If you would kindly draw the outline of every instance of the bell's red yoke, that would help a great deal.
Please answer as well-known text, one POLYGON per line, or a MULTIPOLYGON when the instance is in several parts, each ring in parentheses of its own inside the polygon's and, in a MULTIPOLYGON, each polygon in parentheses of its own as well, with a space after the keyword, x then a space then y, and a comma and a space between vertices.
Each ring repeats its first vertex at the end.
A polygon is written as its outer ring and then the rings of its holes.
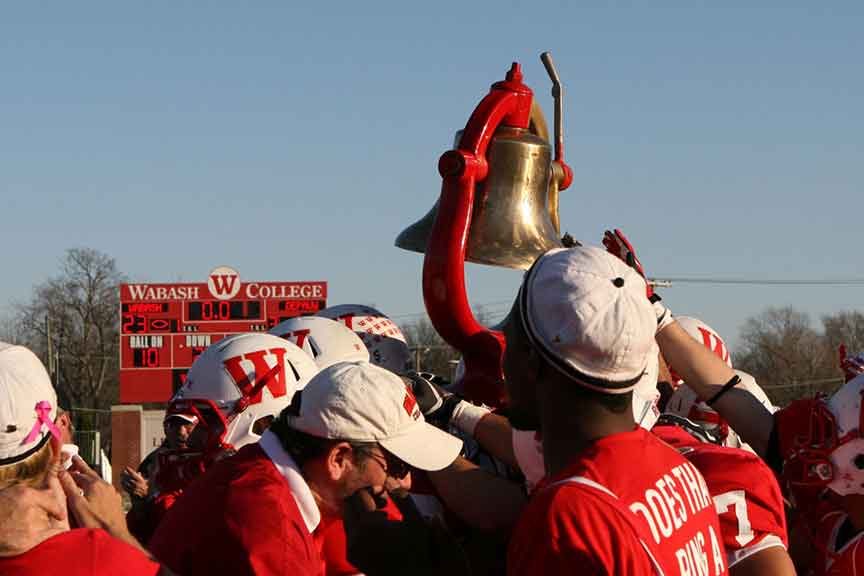
MULTIPOLYGON (((521 65, 514 62, 505 79, 492 85, 490 93, 479 103, 469 119, 457 149, 444 152, 439 161, 439 171, 443 179, 438 211, 425 254, 423 273, 424 302, 432 324, 443 339, 462 353, 465 365, 464 386, 466 399, 498 407, 507 402, 502 366, 505 347, 503 332, 490 330, 476 321, 469 304, 465 287, 464 264, 474 201, 475 186, 486 178, 488 172, 487 149, 495 130, 502 125, 526 129, 529 125, 533 93, 522 81, 521 65)), ((561 159, 555 158, 567 174, 571 172, 561 159)))

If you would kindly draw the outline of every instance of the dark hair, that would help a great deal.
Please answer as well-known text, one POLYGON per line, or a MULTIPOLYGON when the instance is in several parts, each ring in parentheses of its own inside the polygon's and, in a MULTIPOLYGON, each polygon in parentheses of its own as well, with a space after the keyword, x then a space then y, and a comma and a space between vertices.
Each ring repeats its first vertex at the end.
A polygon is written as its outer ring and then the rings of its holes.
MULTIPOLYGON (((577 384, 573 389, 573 397, 580 399, 581 402, 590 403, 601 406, 614 413, 620 414, 632 409, 632 390, 624 393, 614 394, 598 392, 577 384)), ((548 369, 554 370, 554 368, 549 367, 548 369)))
POLYGON ((548 363, 543 357, 538 355, 538 360, 540 364, 538 378, 541 382, 555 379, 565 384, 557 388, 567 396, 566 403, 572 406, 581 406, 590 405, 599 406, 613 413, 620 414, 632 409, 632 390, 624 393, 615 394, 596 391, 582 385, 577 381, 562 373, 548 363), (543 374, 547 375, 545 380, 543 374))
POLYGON ((281 445, 301 468, 305 463, 325 455, 333 446, 341 442, 348 442, 355 456, 354 462, 359 466, 371 456, 371 449, 378 443, 372 442, 358 442, 346 440, 322 438, 294 429, 289 422, 290 416, 284 410, 270 425, 270 429, 280 441, 281 445))

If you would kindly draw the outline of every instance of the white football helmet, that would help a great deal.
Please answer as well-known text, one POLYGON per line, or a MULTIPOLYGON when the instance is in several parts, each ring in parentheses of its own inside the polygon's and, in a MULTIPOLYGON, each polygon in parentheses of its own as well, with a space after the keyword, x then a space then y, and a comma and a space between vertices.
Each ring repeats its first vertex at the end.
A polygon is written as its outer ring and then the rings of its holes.
POLYGON ((291 342, 274 335, 258 333, 248 333, 229 336, 212 344, 196 359, 189 371, 184 384, 171 401, 168 412, 193 414, 199 418, 198 426, 206 426, 208 434, 208 449, 238 448, 261 439, 255 424, 263 418, 277 416, 281 410, 289 405, 295 392, 304 386, 319 370, 311 357, 291 342))
MULTIPOLYGON (((730 351, 723 340, 715 330, 702 321, 696 318, 685 316, 676 316, 675 319, 680 327, 694 339, 702 344, 727 364, 731 369, 733 366, 730 351)), ((674 368, 670 364, 669 369, 679 385, 683 380, 674 372, 674 368)))
MULTIPOLYGON (((717 413, 703 401, 688 387, 683 385, 683 381, 670 364, 669 369, 678 386, 666 406, 666 411, 688 419, 712 431, 721 439, 724 446, 739 448, 750 449, 717 413)), ((695 340, 701 343, 732 368, 731 355, 727 346, 717 332, 699 319, 685 316, 675 317, 679 325, 695 340)), ((741 378, 741 382, 737 387, 750 391, 772 414, 776 409, 771 403, 769 398, 750 374, 739 370, 734 371, 741 378)))
POLYGON ((370 357, 365 345, 358 335, 339 322, 328 318, 312 316, 303 316, 289 319, 273 327, 269 333, 291 341, 311 356, 320 370, 338 362, 347 362, 358 361, 369 362, 370 357))
POLYGON ((833 416, 833 426, 836 431, 832 435, 836 442, 836 446, 830 453, 830 460, 833 470, 832 480, 826 486, 841 496, 851 494, 864 494, 864 427, 864 411, 862 411, 862 394, 864 394, 864 375, 859 375, 846 383, 826 401, 828 409, 833 416))
MULTIPOLYGON (((680 386, 672 395, 666 407, 666 412, 678 415, 688 419, 715 433, 722 441, 722 445, 729 447, 746 449, 752 451, 748 445, 742 441, 737 434, 719 414, 704 402, 700 400, 693 390, 686 386, 680 386)), ((753 376, 743 371, 737 369, 733 371, 740 377, 742 381, 735 387, 747 390, 772 413, 776 412, 778 408, 774 407, 764 390, 760 387, 753 376)))
POLYGON ((393 372, 400 374, 413 369, 413 364, 410 351, 405 338, 400 328, 391 320, 379 311, 369 306, 353 304, 345 304, 325 308, 316 315, 342 322, 359 336, 368 350, 370 362, 393 372))

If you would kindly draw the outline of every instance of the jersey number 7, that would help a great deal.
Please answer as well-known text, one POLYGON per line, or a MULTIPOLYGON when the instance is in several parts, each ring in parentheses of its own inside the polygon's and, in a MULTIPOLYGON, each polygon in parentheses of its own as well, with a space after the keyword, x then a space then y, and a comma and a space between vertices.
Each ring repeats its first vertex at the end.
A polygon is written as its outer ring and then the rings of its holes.
POLYGON ((713 499, 715 504, 716 512, 720 515, 729 512, 730 506, 734 506, 734 512, 737 518, 738 524, 738 534, 735 539, 741 547, 746 546, 749 542, 753 540, 754 536, 748 515, 746 499, 744 490, 734 490, 715 496, 713 499))

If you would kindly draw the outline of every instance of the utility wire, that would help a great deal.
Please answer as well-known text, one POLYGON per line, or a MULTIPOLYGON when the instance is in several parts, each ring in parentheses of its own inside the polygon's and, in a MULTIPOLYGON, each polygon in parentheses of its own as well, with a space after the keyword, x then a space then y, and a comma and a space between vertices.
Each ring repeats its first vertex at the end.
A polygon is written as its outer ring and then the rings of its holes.
MULTIPOLYGON (((707 277, 677 276, 659 276, 648 279, 656 286, 667 288, 677 284, 698 284, 764 286, 814 286, 843 287, 864 286, 864 278, 801 279, 758 279, 707 277)), ((493 318, 497 321, 505 315, 514 300, 504 300, 472 304, 472 308, 478 311, 482 309, 484 313, 493 318)), ((422 312, 405 313, 390 316, 391 320, 402 319, 408 320, 426 317, 428 313, 422 312)))
POLYGON ((754 279, 738 278, 684 277, 667 276, 651 278, 652 281, 673 284, 677 283, 734 285, 797 286, 859 286, 864 285, 864 278, 812 279, 754 279))

